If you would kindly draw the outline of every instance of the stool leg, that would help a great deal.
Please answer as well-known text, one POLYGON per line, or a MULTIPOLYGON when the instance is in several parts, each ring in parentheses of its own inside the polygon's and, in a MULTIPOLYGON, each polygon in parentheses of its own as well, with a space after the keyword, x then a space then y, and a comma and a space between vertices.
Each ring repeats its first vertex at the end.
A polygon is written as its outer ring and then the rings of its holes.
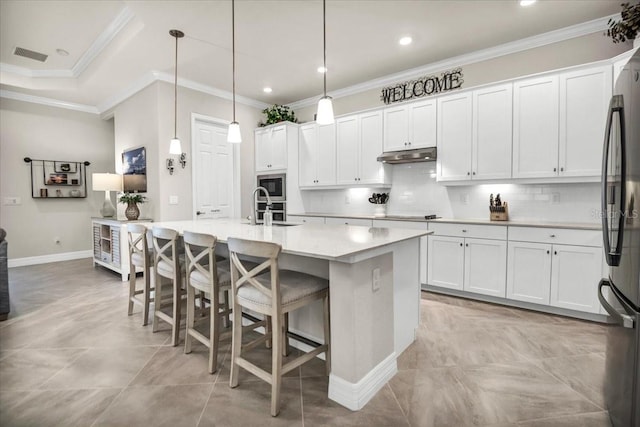
POLYGON ((191 344, 192 338, 190 332, 194 327, 195 323, 195 289, 187 283, 187 315, 185 333, 185 344, 184 353, 187 354, 191 353, 191 344))
POLYGON ((209 354, 209 373, 212 374, 216 372, 217 368, 217 359, 220 329, 219 301, 218 293, 212 287, 210 306, 210 331, 209 354))
POLYGON ((242 334, 242 311, 240 305, 236 303, 234 297, 233 310, 232 333, 231 371, 230 374, 230 387, 233 388, 237 387, 239 378, 239 367, 236 362, 237 358, 241 356, 242 334))
MULTIPOLYGON (((269 336, 270 334, 272 337, 273 327, 271 320, 271 316, 269 316, 265 315, 266 322, 265 327, 265 334, 269 336)), ((272 340, 273 339, 269 338, 265 341, 265 344, 266 348, 271 348, 272 344, 272 340)))
POLYGON ((128 311, 128 316, 132 315, 134 302, 133 304, 133 298, 135 297, 136 283, 135 265, 130 265, 131 270, 129 274, 129 288, 128 311))
POLYGON ((144 277, 145 281, 145 285, 143 297, 143 326, 146 326, 148 324, 148 320, 150 301, 151 297, 150 296, 151 289, 150 282, 150 273, 148 265, 145 264, 143 272, 144 277))
POLYGON ((280 408, 280 396, 282 377, 282 333, 284 321, 284 315, 272 316, 273 329, 272 340, 272 370, 271 411, 271 415, 275 417, 278 415, 280 408))
POLYGON ((157 332, 158 328, 158 320, 159 318, 157 314, 161 311, 162 293, 162 279, 156 271, 154 271, 155 284, 154 301, 154 311, 152 329, 153 332, 157 332))
POLYGON ((223 292, 224 296, 224 305, 223 309, 226 314, 224 315, 223 319, 223 323, 222 325, 225 329, 229 327, 229 314, 230 308, 229 295, 229 291, 225 291, 223 292))
POLYGON ((282 350, 282 355, 286 358, 289 354, 289 342, 288 335, 289 317, 289 313, 284 313, 283 329, 282 350))
POLYGON ((331 343, 330 320, 330 312, 329 297, 330 296, 326 295, 323 300, 324 311, 323 316, 324 336, 324 340, 328 347, 325 353, 325 364, 326 374, 329 375, 331 370, 331 343))
POLYGON ((179 341, 180 318, 181 314, 181 275, 179 271, 173 270, 175 271, 173 283, 173 310, 172 339, 172 344, 174 347, 178 345, 179 341))

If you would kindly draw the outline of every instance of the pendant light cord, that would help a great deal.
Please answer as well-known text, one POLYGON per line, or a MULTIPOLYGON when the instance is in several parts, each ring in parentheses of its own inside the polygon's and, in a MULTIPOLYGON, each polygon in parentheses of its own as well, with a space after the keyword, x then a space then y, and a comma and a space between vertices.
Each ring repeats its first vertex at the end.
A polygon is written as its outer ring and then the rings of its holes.
POLYGON ((177 89, 178 67, 178 39, 179 37, 176 33, 175 38, 175 66, 174 89, 174 139, 177 139, 177 89))
POLYGON ((324 95, 325 99, 327 97, 326 82, 327 69, 326 64, 326 0, 323 0, 323 52, 324 74, 323 78, 324 90, 324 95))
POLYGON ((236 104, 235 81, 235 0, 232 0, 232 85, 233 107, 233 122, 237 121, 236 120, 236 104))

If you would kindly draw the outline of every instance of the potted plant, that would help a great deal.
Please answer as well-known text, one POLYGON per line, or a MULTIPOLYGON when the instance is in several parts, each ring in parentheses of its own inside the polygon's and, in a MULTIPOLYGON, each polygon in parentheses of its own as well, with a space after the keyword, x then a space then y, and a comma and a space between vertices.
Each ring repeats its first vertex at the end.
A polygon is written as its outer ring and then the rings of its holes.
POLYGON ((625 42, 628 40, 635 40, 640 32, 640 2, 633 5, 627 2, 621 4, 622 8, 620 21, 615 21, 611 19, 608 22, 609 28, 606 33, 607 36, 611 37, 614 43, 625 42))
POLYGON ((266 122, 260 122, 257 124, 261 127, 281 122, 286 121, 297 123, 297 119, 293 110, 289 107, 275 104, 271 107, 267 108, 262 111, 266 116, 266 122))
POLYGON ((127 204, 127 208, 125 210, 125 215, 128 220, 137 220, 140 214, 139 209, 137 205, 146 202, 146 197, 140 194, 132 193, 123 193, 119 198, 119 203, 127 204))

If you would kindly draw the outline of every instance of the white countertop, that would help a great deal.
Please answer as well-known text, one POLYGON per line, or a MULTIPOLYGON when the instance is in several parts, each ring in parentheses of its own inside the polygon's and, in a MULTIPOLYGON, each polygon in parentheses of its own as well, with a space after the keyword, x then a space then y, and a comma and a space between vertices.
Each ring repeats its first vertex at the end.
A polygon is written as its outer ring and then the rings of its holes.
POLYGON ((507 226, 537 227, 540 228, 561 228, 591 230, 601 230, 601 224, 596 223, 562 222, 523 220, 493 221, 486 219, 464 219, 442 218, 427 220, 424 217, 392 215, 383 217, 379 217, 372 215, 361 215, 314 213, 293 213, 287 215, 294 216, 325 217, 382 220, 399 221, 455 223, 484 225, 507 226))
POLYGON ((265 227, 261 225, 254 226, 241 219, 213 219, 209 220, 200 220, 172 221, 151 223, 145 224, 150 228, 156 226, 173 229, 182 234, 184 230, 215 235, 219 241, 224 242, 230 237, 273 242, 281 245, 284 253, 334 260, 361 252, 429 234, 427 230, 394 229, 344 225, 304 224, 292 226, 281 226, 265 227))

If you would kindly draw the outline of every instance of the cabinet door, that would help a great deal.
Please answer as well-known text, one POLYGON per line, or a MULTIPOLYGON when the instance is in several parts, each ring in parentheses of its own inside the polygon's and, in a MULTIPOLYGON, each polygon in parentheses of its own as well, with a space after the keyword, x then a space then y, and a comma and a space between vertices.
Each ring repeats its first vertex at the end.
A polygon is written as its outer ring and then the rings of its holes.
POLYGON ((471 92, 443 97, 438 99, 437 142, 438 155, 437 164, 437 181, 444 181, 467 180, 471 179, 472 119, 472 111, 471 92))
POLYGON ((551 278, 551 295, 550 302, 552 306, 594 313, 599 313, 600 306, 597 296, 597 287, 602 275, 601 265, 602 248, 565 245, 553 245, 552 273, 551 278))
POLYGON ((473 92, 473 141, 472 156, 473 160, 472 179, 500 179, 511 178, 512 126, 512 83, 478 90, 473 92))
POLYGON ((332 225, 348 225, 361 226, 372 227, 372 220, 368 219, 359 218, 337 217, 325 217, 325 224, 332 225))
POLYGON ((531 79, 514 82, 514 99, 513 178, 532 178, 557 176, 558 164, 558 121, 559 102, 558 95, 558 76, 549 76, 531 79))
POLYGON ((506 289, 506 275, 507 241, 465 238, 464 273, 464 290, 470 292, 478 293, 498 297, 505 297, 506 289))
POLYGON ((601 172, 601 151, 602 141, 605 130, 607 111, 612 92, 612 65, 598 67, 566 73, 560 76, 560 121, 559 168, 560 176, 599 176, 601 172))
POLYGON ((267 171, 269 170, 270 158, 270 139, 268 138, 267 131, 262 130, 258 131, 255 131, 254 135, 255 149, 255 164, 256 172, 267 171))
POLYGON ((316 185, 317 167, 316 163, 318 155, 317 151, 317 124, 311 124, 300 126, 299 137, 299 186, 304 187, 312 186, 316 185))
POLYGON ((409 148, 413 149, 417 148, 432 147, 436 147, 437 123, 436 116, 437 104, 434 98, 430 100, 413 103, 407 106, 409 114, 409 148))
POLYGON ((409 119, 407 106, 398 106, 384 109, 384 151, 395 151, 407 149, 409 140, 408 130, 409 126, 408 123, 409 119))
POLYGON ((383 152, 383 123, 381 110, 368 113, 360 114, 359 118, 360 124, 360 166, 360 172, 358 179, 358 184, 370 184, 383 183, 385 179, 383 163, 377 161, 377 157, 383 152))
POLYGON ((332 185, 336 184, 336 128, 334 123, 327 125, 318 125, 317 130, 317 140, 316 163, 317 168, 316 185, 332 185))
POLYGON ((359 149, 358 126, 358 117, 355 115, 340 118, 336 120, 336 138, 337 148, 336 152, 337 168, 337 184, 357 184, 357 180, 359 173, 358 167, 359 149))
POLYGON ((268 132, 270 139, 270 150, 271 148, 270 157, 270 170, 281 169, 287 169, 287 126, 279 126, 272 129, 268 132))
POLYGON ((523 242, 508 242, 507 285, 506 298, 540 304, 548 305, 550 296, 551 262, 551 245, 546 244, 523 242))
POLYGON ((430 285, 448 288, 452 289, 463 290, 464 270, 464 239, 462 238, 443 236, 436 236, 430 235, 428 239, 427 283, 430 285))

